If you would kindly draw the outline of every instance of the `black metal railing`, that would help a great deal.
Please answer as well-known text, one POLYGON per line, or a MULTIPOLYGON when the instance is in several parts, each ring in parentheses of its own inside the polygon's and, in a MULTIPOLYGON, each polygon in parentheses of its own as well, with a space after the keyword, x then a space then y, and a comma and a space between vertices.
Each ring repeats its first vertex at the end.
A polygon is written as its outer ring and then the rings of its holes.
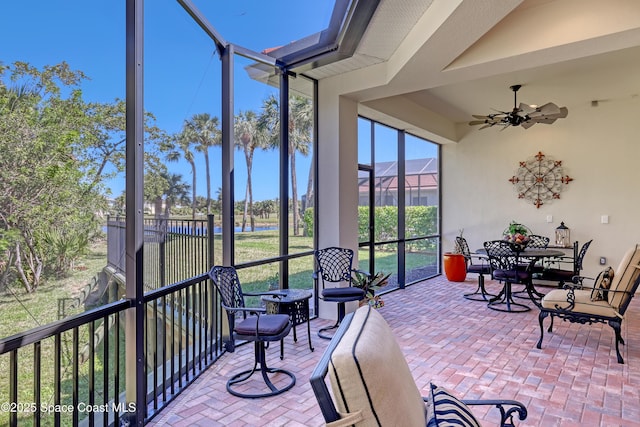
POLYGON ((77 315, 0 340, 0 371, 8 372, 8 380, 0 389, 0 425, 71 425, 120 425, 123 419, 130 421, 141 414, 147 422, 219 358, 222 353, 222 323, 218 298, 205 273, 189 279, 145 294, 140 305, 129 299, 123 299, 77 315), (126 328, 127 319, 126 310, 145 310, 145 332, 136 334, 137 339, 144 339, 145 357, 144 372, 130 372, 136 369, 136 364, 126 363, 125 354, 128 350, 126 328), (146 390, 144 402, 137 402, 126 398, 127 378, 136 378, 146 390))
POLYGON ((121 300, 81 314, 43 326, 0 340, 0 363, 9 375, 8 387, 3 387, 1 401, 0 425, 31 424, 35 426, 46 425, 76 425, 88 414, 92 420, 92 426, 98 417, 103 425, 119 425, 121 395, 124 390, 124 366, 121 359, 121 353, 124 349, 123 334, 121 327, 122 313, 131 306, 129 300, 121 300), (106 408, 119 409, 90 412, 97 405, 102 405, 106 408))
POLYGON ((198 377, 203 371, 217 360, 223 352, 222 341, 222 320, 219 299, 206 275, 201 275, 188 280, 150 292, 144 295, 145 308, 147 312, 146 337, 147 379, 147 419, 152 417, 198 377), (150 324, 149 319, 156 320, 150 324))
MULTIPOLYGON (((145 290, 152 290, 193 277, 208 269, 213 264, 214 244, 215 239, 214 216, 210 215, 205 219, 200 220, 180 219, 150 218, 144 219, 144 236, 143 277, 145 290)), ((125 218, 120 216, 107 218, 107 261, 109 266, 121 273, 125 273, 125 218)))

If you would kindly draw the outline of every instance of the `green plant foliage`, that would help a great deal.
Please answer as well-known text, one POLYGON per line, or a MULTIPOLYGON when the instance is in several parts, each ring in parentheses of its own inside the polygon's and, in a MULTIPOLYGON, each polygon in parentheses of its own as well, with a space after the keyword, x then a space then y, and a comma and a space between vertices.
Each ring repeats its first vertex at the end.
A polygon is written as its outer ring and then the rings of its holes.
POLYGON ((302 219, 304 227, 304 236, 309 237, 313 237, 314 227, 314 208, 308 208, 304 211, 302 219))
POLYGON ((73 251, 77 255, 95 229, 95 225, 87 219, 104 206, 104 198, 97 194, 95 169, 89 167, 89 159, 85 154, 92 129, 88 105, 82 101, 79 84, 86 77, 80 72, 71 70, 66 63, 36 69, 25 62, 16 62, 11 66, 0 68, 0 178, 0 228, 4 233, 2 239, 3 259, 8 260, 0 268, 0 284, 17 281, 29 292, 34 292, 42 280, 49 261, 57 260, 53 271, 72 265, 73 251), (59 233, 65 238, 57 238, 53 233, 59 233))
POLYGON ((379 272, 372 276, 364 272, 359 271, 355 270, 352 275, 352 280, 353 286, 363 289, 367 298, 373 298, 375 295, 375 289, 386 285, 389 277, 392 275, 379 272))
POLYGON ((88 251, 90 241, 88 232, 84 229, 72 228, 62 230, 57 228, 42 231, 42 243, 48 247, 45 259, 48 263, 56 276, 63 276, 73 268, 76 261, 88 251))
MULTIPOLYGON (((438 210, 436 206, 410 206, 405 208, 406 238, 434 235, 437 233, 437 214, 438 210)), ((398 208, 395 206, 374 207, 374 213, 376 221, 374 233, 374 237, 375 241, 383 241, 397 238, 398 208)), ((369 227, 369 206, 360 206, 358 209, 358 220, 359 240, 364 241, 368 240, 369 227)), ((416 251, 423 250, 435 250, 435 243, 427 240, 421 240, 407 243, 407 249, 416 251)))
POLYGON ((529 229, 525 226, 521 224, 514 221, 511 221, 508 228, 508 234, 513 235, 517 234, 521 234, 525 236, 527 236, 529 229))

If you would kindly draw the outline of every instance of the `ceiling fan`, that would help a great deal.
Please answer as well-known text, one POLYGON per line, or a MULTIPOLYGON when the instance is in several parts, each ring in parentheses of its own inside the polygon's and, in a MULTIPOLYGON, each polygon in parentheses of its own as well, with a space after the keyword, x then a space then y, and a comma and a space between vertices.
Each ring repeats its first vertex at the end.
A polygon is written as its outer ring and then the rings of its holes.
POLYGON ((470 121, 468 125, 484 125, 478 129, 482 129, 496 125, 502 126, 504 128, 511 126, 521 126, 526 129, 537 123, 550 124, 554 123, 559 118, 563 118, 567 117, 568 111, 566 107, 559 107, 555 104, 550 102, 541 106, 529 105, 523 103, 517 104, 517 92, 523 85, 514 85, 509 87, 514 93, 514 107, 512 111, 508 112, 495 110, 499 112, 486 115, 472 115, 476 120, 470 121))

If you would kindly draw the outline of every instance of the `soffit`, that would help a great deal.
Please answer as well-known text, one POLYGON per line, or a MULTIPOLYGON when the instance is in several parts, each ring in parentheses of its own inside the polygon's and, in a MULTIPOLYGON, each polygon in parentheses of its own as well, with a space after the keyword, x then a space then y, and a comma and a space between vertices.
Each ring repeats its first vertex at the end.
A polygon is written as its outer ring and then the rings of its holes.
POLYGON ((344 94, 359 102, 362 110, 377 119, 390 118, 385 123, 403 128, 423 136, 420 130, 429 128, 451 140, 459 139, 452 130, 455 125, 469 120, 471 114, 485 114, 492 108, 511 108, 513 100, 509 85, 524 84, 518 96, 523 102, 538 103, 550 101, 567 107, 597 99, 604 100, 638 95, 640 90, 640 2, 633 0, 495 0, 489 1, 467 0, 382 0, 354 56, 304 73, 314 78, 340 81, 344 94), (414 111, 408 115, 423 116, 407 122, 400 116, 403 105, 414 111))
POLYGON ((325 78, 346 73, 352 71, 388 61, 418 20, 432 4, 433 0, 416 1, 412 0, 382 0, 375 13, 355 53, 352 57, 310 70, 305 71, 305 75, 319 80, 325 78))

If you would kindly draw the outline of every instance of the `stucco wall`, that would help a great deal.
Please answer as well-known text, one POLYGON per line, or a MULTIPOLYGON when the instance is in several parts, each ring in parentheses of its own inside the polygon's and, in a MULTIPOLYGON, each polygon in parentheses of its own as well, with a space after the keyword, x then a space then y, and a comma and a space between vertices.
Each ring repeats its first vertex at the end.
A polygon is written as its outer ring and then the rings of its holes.
POLYGON ((554 230, 563 220, 570 229, 572 240, 583 242, 594 239, 585 259, 584 274, 593 276, 603 268, 598 263, 601 256, 607 257, 607 264, 616 268, 624 252, 631 246, 640 242, 640 228, 637 222, 640 204, 635 183, 640 181, 640 139, 638 135, 640 116, 640 97, 621 99, 600 102, 598 106, 584 105, 569 106, 569 116, 551 125, 538 124, 529 129, 520 128, 472 130, 459 143, 442 146, 442 174, 443 250, 450 250, 459 229, 464 227, 464 234, 472 248, 481 247, 483 241, 498 238, 511 220, 525 224, 538 234, 554 237, 554 230), (517 197, 514 186, 507 180, 516 173, 519 161, 525 160, 540 151, 557 160, 562 160, 564 172, 574 179, 563 191, 560 199, 538 209, 529 202, 517 197), (601 224, 601 215, 609 215, 609 224, 601 224), (553 216, 553 223, 547 223, 547 215, 553 216))

